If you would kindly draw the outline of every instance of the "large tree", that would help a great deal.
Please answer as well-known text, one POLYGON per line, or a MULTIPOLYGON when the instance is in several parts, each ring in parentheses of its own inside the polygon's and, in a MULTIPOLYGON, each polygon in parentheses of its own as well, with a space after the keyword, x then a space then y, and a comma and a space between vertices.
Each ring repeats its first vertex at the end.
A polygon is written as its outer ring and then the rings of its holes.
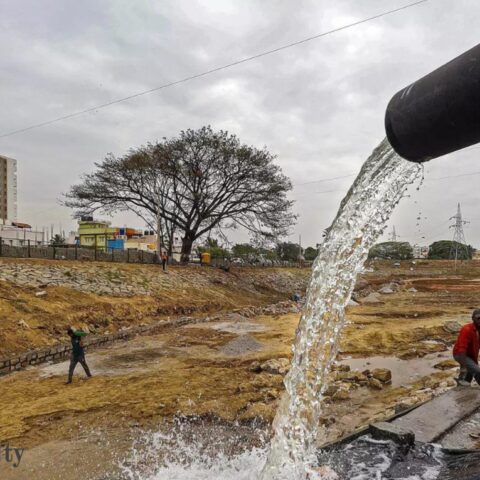
POLYGON ((65 204, 75 209, 77 216, 98 211, 109 213, 120 210, 131 210, 150 222, 154 219, 165 243, 172 238, 175 231, 182 233, 182 261, 188 260, 194 240, 215 229, 245 227, 254 235, 275 237, 284 235, 296 218, 291 212, 292 202, 287 199, 287 193, 292 187, 291 182, 274 163, 275 157, 265 149, 261 150, 242 144, 236 136, 224 131, 214 132, 209 126, 196 130, 182 131, 178 137, 136 149, 119 158, 109 154, 102 163, 97 163, 95 172, 85 175, 81 184, 72 187, 66 195, 65 204))

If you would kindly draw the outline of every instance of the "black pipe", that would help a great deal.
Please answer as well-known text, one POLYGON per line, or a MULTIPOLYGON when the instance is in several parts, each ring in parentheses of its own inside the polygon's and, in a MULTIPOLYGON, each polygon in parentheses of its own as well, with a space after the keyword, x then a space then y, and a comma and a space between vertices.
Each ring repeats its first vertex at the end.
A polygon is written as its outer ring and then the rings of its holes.
POLYGON ((385 125, 387 136, 394 150, 405 159, 416 162, 423 162, 444 155, 480 142, 480 44, 466 52, 400 91, 392 98, 386 110, 385 125))

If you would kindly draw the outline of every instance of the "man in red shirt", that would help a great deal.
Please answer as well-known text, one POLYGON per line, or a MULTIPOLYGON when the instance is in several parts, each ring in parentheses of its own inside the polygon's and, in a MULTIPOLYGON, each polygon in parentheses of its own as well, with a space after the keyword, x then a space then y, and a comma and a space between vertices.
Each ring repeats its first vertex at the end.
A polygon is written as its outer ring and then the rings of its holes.
POLYGON ((480 331, 480 309, 475 309, 472 314, 472 323, 463 326, 459 333, 459 335, 453 349, 453 357, 460 365, 460 374, 457 380, 457 384, 465 386, 470 384, 473 378, 480 384, 480 368, 478 364, 478 359, 480 347, 479 333, 480 331))

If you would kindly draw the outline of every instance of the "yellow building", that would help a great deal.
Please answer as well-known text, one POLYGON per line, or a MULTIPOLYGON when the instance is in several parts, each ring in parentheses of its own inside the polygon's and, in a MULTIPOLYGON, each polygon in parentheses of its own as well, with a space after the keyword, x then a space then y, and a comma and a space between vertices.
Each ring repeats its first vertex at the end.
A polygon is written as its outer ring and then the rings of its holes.
POLYGON ((96 247, 99 250, 106 251, 108 247, 108 241, 116 239, 118 229, 115 227, 111 227, 110 222, 93 220, 80 220, 78 229, 79 243, 80 247, 88 247, 92 248, 96 247))

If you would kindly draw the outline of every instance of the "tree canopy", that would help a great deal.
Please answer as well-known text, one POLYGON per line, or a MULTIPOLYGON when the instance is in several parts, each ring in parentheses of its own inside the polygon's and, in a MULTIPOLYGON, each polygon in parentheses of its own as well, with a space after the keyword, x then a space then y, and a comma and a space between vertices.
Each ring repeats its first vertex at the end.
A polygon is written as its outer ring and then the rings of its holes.
POLYGON ((288 242, 282 242, 277 245, 276 250, 277 256, 280 260, 287 261, 296 262, 303 253, 299 244, 288 242))
POLYGON ((457 253, 457 259, 462 260, 468 260, 472 259, 475 250, 472 246, 463 244, 458 242, 454 242, 449 240, 443 240, 432 243, 429 248, 428 259, 455 259, 455 249, 457 253))
POLYGON ((305 260, 310 261, 314 261, 318 254, 318 250, 316 248, 312 247, 307 247, 305 250, 304 254, 305 260))
POLYGON ((404 260, 413 259, 413 249, 411 245, 407 242, 385 242, 374 245, 369 251, 368 258, 388 259, 395 260, 404 260))
POLYGON ((237 137, 224 131, 214 132, 209 126, 196 130, 188 130, 180 132, 179 136, 132 150, 122 157, 116 157, 110 153, 101 163, 95 163, 96 171, 84 176, 80 184, 72 186, 66 197, 64 204, 75 209, 77 216, 88 214, 98 211, 108 213, 124 210, 132 210, 150 224, 155 224, 159 237, 164 244, 171 245, 174 231, 182 233, 182 260, 188 260, 194 241, 215 229, 244 227, 254 235, 274 238, 284 236, 297 218, 291 211, 293 202, 287 199, 287 193, 293 188, 291 182, 274 163, 275 157, 265 149, 261 150, 241 143, 237 137))

